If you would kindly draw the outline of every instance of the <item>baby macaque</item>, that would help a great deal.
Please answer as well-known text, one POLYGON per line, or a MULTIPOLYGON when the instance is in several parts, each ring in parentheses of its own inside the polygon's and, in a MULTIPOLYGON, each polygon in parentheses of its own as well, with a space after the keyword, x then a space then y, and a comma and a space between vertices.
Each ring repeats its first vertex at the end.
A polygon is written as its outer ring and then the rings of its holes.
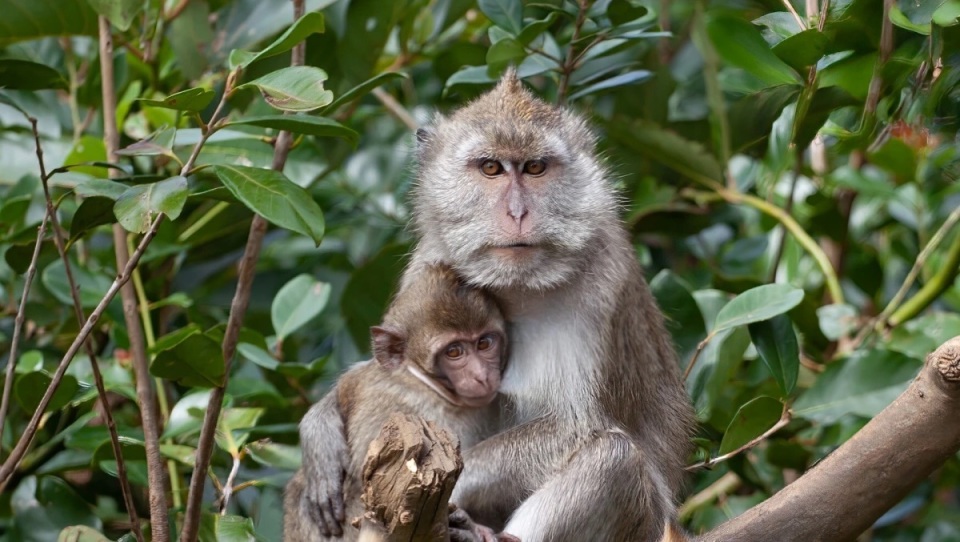
MULTIPOLYGON (((358 540, 363 530, 363 540, 377 539, 374 526, 363 525, 360 530, 349 525, 349 520, 361 516, 364 510, 360 498, 363 489, 360 477, 369 444, 375 439, 391 413, 397 412, 424 417, 459 437, 462 447, 468 447, 490 435, 498 419, 498 409, 495 401, 507 357, 505 325, 499 309, 489 295, 467 285, 448 266, 427 266, 395 297, 381 325, 371 328, 374 359, 354 366, 343 375, 328 395, 314 406, 327 409, 335 402, 336 419, 309 417, 314 423, 300 425, 305 465, 288 484, 285 499, 284 535, 288 542, 324 540, 358 540), (338 504, 321 507, 307 495, 304 499, 310 464, 325 465, 328 460, 349 465, 343 481, 344 508, 338 504), (325 442, 346 434, 346 450, 310 446, 310 442, 325 442), (322 510, 334 510, 333 517, 327 517, 322 510)), ((488 539, 492 533, 484 531, 478 538, 488 539)))

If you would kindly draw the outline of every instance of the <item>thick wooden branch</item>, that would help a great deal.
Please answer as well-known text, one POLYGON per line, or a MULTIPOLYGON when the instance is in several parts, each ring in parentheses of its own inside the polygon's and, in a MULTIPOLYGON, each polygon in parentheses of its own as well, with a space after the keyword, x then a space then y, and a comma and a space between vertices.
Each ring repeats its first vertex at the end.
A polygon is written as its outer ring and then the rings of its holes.
POLYGON ((448 501, 463 465, 457 438, 429 421, 395 413, 384 426, 379 436, 370 445, 362 475, 364 489, 362 498, 366 511, 361 521, 361 540, 379 540, 393 542, 448 540, 448 501))
POLYGON ((872 420, 852 438, 797 480, 766 501, 698 538, 702 541, 841 541, 854 539, 960 449, 960 355, 960 337, 955 337, 942 345, 928 357, 920 373, 906 391, 872 420))

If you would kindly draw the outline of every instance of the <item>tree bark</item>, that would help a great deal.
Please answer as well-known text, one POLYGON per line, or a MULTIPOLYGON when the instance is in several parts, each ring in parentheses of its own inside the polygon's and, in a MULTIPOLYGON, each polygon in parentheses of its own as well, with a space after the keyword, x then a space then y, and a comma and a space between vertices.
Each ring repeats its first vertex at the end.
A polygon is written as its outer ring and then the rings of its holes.
POLYGON ((960 449, 960 424, 957 419, 960 414, 960 337, 954 337, 930 354, 919 374, 905 392, 873 419, 851 439, 794 482, 766 501, 699 537, 699 541, 745 542, 750 541, 836 541, 851 540, 867 529, 884 513, 960 449))
POLYGON ((362 475, 364 490, 361 498, 366 508, 361 527, 361 540, 379 540, 393 542, 436 540, 449 540, 448 527, 448 502, 456 481, 463 467, 458 439, 429 421, 395 413, 384 426, 379 437, 370 444, 362 475))

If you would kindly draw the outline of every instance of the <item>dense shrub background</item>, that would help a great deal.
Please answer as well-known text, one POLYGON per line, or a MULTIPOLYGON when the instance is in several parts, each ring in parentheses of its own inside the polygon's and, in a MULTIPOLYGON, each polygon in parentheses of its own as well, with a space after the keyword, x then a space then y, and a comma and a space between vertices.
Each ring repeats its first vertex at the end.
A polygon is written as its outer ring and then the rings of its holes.
MULTIPOLYGON (((120 222, 134 247, 156 213, 168 214, 133 276, 159 403, 163 467, 174 482, 168 494, 172 523, 179 526, 209 388, 225 381, 221 343, 253 210, 270 220, 236 357, 231 367, 206 496, 202 538, 279 540, 282 486, 299 462, 297 421, 344 366, 367 355, 368 327, 378 321, 411 246, 408 205, 413 127, 485 90, 510 63, 546 99, 570 105, 592 118, 624 202, 623 215, 686 366, 697 359, 686 381, 701 422, 694 463, 735 451, 762 434, 758 445, 692 474, 683 519, 692 531, 706 530, 774 493, 844 441, 905 388, 930 350, 960 332, 958 113, 960 109, 960 1, 777 1, 509 0, 308 0, 308 16, 283 38, 295 18, 287 0, 3 0, 0 31, 0 359, 8 363, 18 310, 46 201, 29 117, 33 119, 85 315, 96 306, 117 274, 110 224, 120 222), (201 149, 194 169, 177 178, 237 65, 246 67, 236 80, 295 97, 307 112, 283 122, 253 87, 236 90, 225 103, 226 124, 201 149), (113 22, 117 126, 125 152, 116 164, 106 164, 96 13, 113 22), (296 132, 282 177, 243 168, 270 168, 277 128, 296 132), (305 38, 307 71, 290 72, 289 48, 305 38), (222 518, 215 516, 224 483, 234 488, 222 518), (319 79, 325 73, 324 90, 296 84, 319 79), (252 60, 231 50, 268 52, 252 60), (295 203, 293 211, 276 208, 280 199, 295 203)), ((55 541, 64 527, 85 525, 113 539, 132 536, 88 358, 81 349, 43 415, 37 436, 0 496, 0 537, 6 540, 55 541)), ((0 458, 6 461, 78 328, 64 266, 47 226, 27 302, 0 445, 0 458)), ((119 297, 110 303, 92 335, 138 510, 146 515, 147 468, 127 330, 119 297)), ((866 540, 960 540, 959 465, 955 457, 879 521, 866 540)))

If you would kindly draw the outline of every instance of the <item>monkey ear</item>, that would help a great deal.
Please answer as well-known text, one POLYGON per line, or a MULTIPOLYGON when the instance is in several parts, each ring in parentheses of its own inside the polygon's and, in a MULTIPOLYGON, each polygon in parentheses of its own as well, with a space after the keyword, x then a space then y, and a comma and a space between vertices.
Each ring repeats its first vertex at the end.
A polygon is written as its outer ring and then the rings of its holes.
POLYGON ((394 328, 390 327, 373 326, 370 329, 372 340, 372 349, 374 356, 378 363, 387 368, 394 368, 398 367, 403 363, 404 357, 405 342, 401 333, 394 328))
POLYGON ((421 127, 416 132, 416 146, 418 155, 422 156, 425 150, 429 145, 431 140, 433 139, 434 131, 432 127, 421 127))
POLYGON ((416 137, 418 145, 423 144, 427 142, 430 134, 427 128, 422 127, 416 130, 416 137))

